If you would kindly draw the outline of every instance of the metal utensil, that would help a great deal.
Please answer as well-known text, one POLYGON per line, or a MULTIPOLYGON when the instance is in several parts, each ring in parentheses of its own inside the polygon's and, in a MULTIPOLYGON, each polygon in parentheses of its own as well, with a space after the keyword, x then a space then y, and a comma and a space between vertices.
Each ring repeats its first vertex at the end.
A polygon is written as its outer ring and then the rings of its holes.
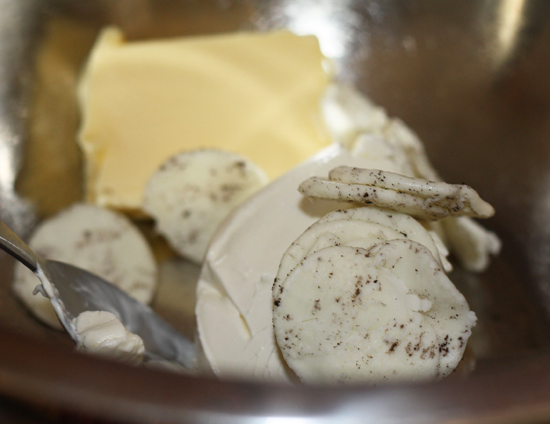
POLYGON ((8 227, 0 221, 0 248, 12 256, 36 274, 40 281, 35 293, 40 292, 50 299, 58 317, 69 335, 77 342, 78 336, 73 321, 81 312, 98 310, 112 312, 124 325, 128 330, 140 336, 145 344, 144 360, 166 361, 176 363, 188 369, 194 369, 195 349, 194 344, 159 317, 151 308, 137 301, 116 287, 90 272, 62 262, 41 259, 8 227))

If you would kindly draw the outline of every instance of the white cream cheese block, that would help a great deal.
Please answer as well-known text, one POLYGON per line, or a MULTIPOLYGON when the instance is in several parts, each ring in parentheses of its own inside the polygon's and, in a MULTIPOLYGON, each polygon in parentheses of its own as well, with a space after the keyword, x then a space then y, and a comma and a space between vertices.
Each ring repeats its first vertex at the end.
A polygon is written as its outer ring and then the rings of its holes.
POLYGON ((325 174, 336 166, 345 165, 367 167, 377 162, 370 159, 354 156, 345 148, 339 145, 332 145, 308 161, 294 169, 269 185, 242 205, 222 224, 209 248, 198 283, 196 312, 198 328, 198 339, 204 353, 203 361, 219 378, 233 378, 272 381, 293 381, 296 377, 283 360, 275 341, 272 324, 272 287, 282 256, 294 240, 316 221, 329 212, 339 209, 350 208, 348 204, 320 200, 312 201, 304 198, 297 190, 299 183, 312 175, 325 174))

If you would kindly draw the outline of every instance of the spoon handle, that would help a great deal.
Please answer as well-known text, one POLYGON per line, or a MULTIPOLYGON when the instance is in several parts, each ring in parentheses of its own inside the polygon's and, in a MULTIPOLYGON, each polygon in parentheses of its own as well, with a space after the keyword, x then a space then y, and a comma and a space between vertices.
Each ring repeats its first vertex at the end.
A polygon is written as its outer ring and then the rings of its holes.
POLYGON ((15 234, 12 230, 1 221, 0 222, 0 248, 12 256, 32 271, 36 272, 39 266, 39 259, 23 241, 20 237, 15 234))

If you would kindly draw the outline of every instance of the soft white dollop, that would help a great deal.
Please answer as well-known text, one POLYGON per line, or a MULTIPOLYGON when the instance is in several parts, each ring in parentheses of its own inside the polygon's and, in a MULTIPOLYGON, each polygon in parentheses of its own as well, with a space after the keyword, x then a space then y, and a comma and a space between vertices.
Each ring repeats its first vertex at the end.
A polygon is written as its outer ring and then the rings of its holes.
POLYGON ((112 313, 104 311, 85 311, 72 321, 78 336, 77 349, 83 351, 108 357, 118 361, 134 365, 138 365, 143 361, 144 347, 143 341, 139 336, 128 331, 120 321, 112 313))

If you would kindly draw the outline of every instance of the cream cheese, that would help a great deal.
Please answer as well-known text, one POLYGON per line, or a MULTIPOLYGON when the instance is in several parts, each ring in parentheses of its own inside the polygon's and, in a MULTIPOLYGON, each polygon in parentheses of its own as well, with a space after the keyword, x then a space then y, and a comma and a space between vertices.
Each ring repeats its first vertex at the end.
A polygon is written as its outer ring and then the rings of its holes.
POLYGON ((291 381, 296 378, 286 365, 277 347, 272 326, 272 300, 271 291, 281 258, 290 245, 303 231, 328 212, 338 209, 347 209, 349 205, 325 201, 312 201, 303 198, 297 189, 300 182, 312 175, 325 174, 335 167, 343 164, 360 167, 375 165, 375 161, 363 157, 353 156, 344 146, 334 144, 269 185, 236 210, 228 220, 221 226, 209 248, 198 284, 196 313, 199 339, 207 363, 219 378, 258 379, 268 381, 291 381))
POLYGON ((88 353, 100 355, 122 362, 134 365, 142 364, 144 351, 144 345, 142 340, 139 336, 128 331, 120 321, 111 312, 101 311, 87 311, 80 314, 74 319, 72 324, 77 334, 77 349, 88 353))

